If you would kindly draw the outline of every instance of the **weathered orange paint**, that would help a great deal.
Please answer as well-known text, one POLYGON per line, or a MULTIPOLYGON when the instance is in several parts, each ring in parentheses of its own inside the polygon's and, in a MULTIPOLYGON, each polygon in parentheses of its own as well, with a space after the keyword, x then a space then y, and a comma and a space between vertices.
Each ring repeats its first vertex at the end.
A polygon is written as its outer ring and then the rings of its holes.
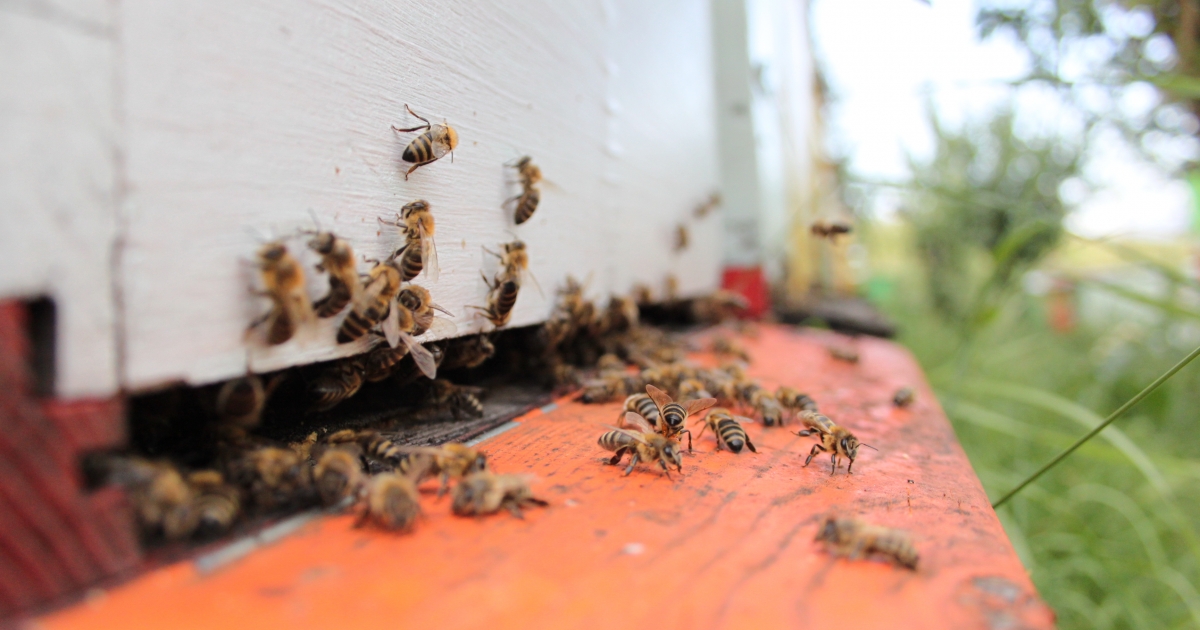
POLYGON ((744 339, 755 360, 750 373, 770 386, 787 383, 812 394, 826 413, 880 451, 861 450, 853 475, 830 475, 827 455, 801 466, 813 440, 756 424, 747 427, 760 453, 715 452, 712 436, 701 438, 674 482, 645 465, 623 478, 621 468, 607 466, 596 439, 617 416, 619 404, 588 406, 564 400, 549 413, 534 412, 484 444, 497 471, 534 473, 534 489, 553 505, 528 511, 523 521, 504 513, 477 520, 450 516, 447 499, 424 498, 425 518, 410 536, 354 528, 352 516, 325 517, 225 568, 203 575, 189 563, 176 564, 40 620, 47 628, 148 627, 409 627, 413 628, 666 627, 950 628, 1053 627, 1053 613, 1039 600, 950 427, 912 358, 897 345, 877 339, 856 340, 862 361, 854 365, 830 359, 825 346, 835 335, 762 325, 757 339, 744 339), (915 573, 879 562, 834 560, 812 543, 818 517, 832 509, 912 532, 922 559, 915 573), (917 402, 905 411, 891 406, 892 393, 904 384, 917 388, 917 402))

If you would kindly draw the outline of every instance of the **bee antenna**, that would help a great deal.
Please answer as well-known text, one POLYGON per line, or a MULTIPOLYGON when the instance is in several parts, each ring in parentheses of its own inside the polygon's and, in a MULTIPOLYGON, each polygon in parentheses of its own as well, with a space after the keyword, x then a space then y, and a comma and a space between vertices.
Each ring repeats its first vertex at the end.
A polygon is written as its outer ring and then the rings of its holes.
POLYGON ((879 451, 878 450, 878 449, 868 444, 864 443, 860 443, 859 446, 864 446, 873 450, 879 451))
POLYGON ((273 240, 270 235, 253 226, 243 226, 248 235, 259 243, 264 244, 273 240))

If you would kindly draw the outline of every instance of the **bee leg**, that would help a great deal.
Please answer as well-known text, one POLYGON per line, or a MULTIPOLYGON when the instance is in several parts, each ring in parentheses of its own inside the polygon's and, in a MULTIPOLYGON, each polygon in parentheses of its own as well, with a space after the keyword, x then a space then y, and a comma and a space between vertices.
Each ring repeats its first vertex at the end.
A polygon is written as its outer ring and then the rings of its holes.
POLYGON ((751 452, 757 453, 757 451, 747 435, 745 437, 745 443, 751 452))
POLYGON ((808 456, 805 461, 804 466, 806 467, 810 463, 814 456, 818 454, 819 451, 824 451, 825 449, 819 444, 815 444, 812 448, 808 456))
POLYGON ((689 429, 684 429, 679 433, 688 433, 688 451, 691 452, 692 450, 692 435, 689 429))
POLYGON ((608 463, 610 465, 618 465, 623 457, 627 449, 622 448, 617 450, 612 458, 611 457, 608 463))
POLYGON ((436 497, 440 499, 445 494, 448 489, 449 474, 443 473, 440 477, 440 483, 439 488, 437 492, 436 497))
POLYGON ((848 458, 849 463, 848 465, 847 474, 852 474, 851 470, 854 462, 854 458, 848 458))
POLYGON ((519 519, 524 520, 523 512, 521 511, 519 503, 515 501, 506 501, 505 506, 511 514, 515 517, 519 519))
POLYGON ((814 431, 810 429, 806 429, 796 433, 796 435, 801 436, 807 436, 812 435, 814 431))
POLYGON ((639 458, 638 455, 639 455, 635 450, 628 466, 625 471, 624 475, 627 476, 631 473, 639 458))
POLYGON ((669 472, 669 466, 664 458, 660 458, 659 463, 663 470, 665 475, 669 480, 673 480, 669 472))
POLYGON ((549 506, 549 502, 535 497, 528 497, 523 500, 523 502, 540 507, 545 507, 549 506))
POLYGON ((405 176, 405 180, 407 181, 409 175, 418 168, 425 165, 427 163, 420 163, 416 164, 406 171, 405 176))
POLYGON ((838 466, 838 457, 836 453, 831 454, 831 476, 835 473, 838 466))

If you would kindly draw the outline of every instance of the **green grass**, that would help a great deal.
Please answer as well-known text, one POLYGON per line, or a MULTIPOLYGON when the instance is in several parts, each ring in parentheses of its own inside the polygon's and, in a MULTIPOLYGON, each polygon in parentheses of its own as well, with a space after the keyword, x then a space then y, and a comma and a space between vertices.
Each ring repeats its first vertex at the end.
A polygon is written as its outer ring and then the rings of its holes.
MULTIPOLYGON (((999 517, 1044 599, 1057 611, 1061 628, 1200 628, 1200 426, 1200 362, 1187 367, 1089 442, 1000 508, 999 517)), ((1196 317, 1179 309, 1140 300, 1154 315, 1145 322, 1107 321, 1104 313, 1083 313, 1083 322, 1069 332, 1057 332, 1048 325, 1043 298, 1016 291, 1007 292, 993 316, 976 326, 946 322, 933 311, 920 268, 893 243, 884 249, 889 259, 868 285, 873 300, 900 325, 899 341, 911 349, 924 368, 963 445, 993 501, 1013 488, 1195 348, 1196 317)), ((1116 293, 1115 299, 1138 299, 1116 293)))

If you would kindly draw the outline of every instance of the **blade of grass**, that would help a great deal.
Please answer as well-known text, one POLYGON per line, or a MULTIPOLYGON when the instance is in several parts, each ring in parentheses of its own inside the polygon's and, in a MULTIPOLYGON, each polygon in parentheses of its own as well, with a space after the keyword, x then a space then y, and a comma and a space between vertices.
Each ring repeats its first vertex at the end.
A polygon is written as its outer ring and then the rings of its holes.
POLYGON ((1036 480, 1108 426, 1132 407, 1138 403, 1168 380, 1200 354, 1199 346, 1182 360, 1113 412, 1102 422, 1072 445, 1065 450, 1006 494, 993 504, 994 509, 1000 507, 1031 483, 1036 480))

